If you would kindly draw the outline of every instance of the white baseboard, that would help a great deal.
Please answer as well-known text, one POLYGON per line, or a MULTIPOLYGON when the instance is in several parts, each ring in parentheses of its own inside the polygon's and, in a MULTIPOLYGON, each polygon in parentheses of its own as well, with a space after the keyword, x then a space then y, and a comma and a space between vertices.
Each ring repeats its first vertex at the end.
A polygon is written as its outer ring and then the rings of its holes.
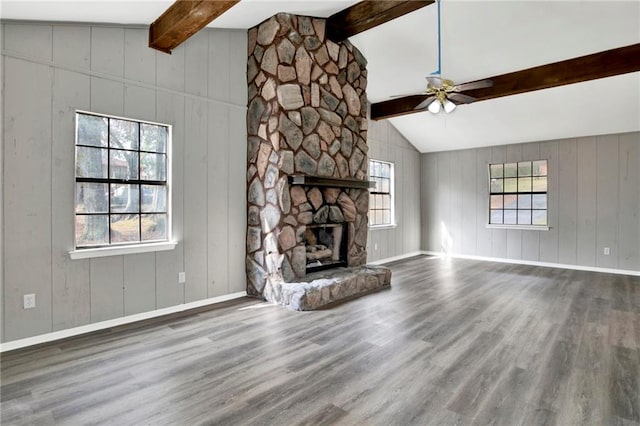
POLYGON ((487 257, 482 256, 455 254, 447 254, 439 252, 427 251, 420 252, 425 255, 475 260, 524 265, 536 266, 557 268, 575 270, 607 273, 636 276, 640 276, 640 271, 618 269, 597 267, 578 265, 565 264, 524 260, 487 257))
POLYGON ((156 310, 95 323, 63 330, 40 335, 4 343, 0 344, 0 353, 3 352, 27 347, 39 344, 110 328, 179 312, 214 304, 247 296, 246 291, 242 291, 225 295, 160 309, 156 310))
POLYGON ((374 261, 368 262, 366 264, 379 265, 392 262, 401 260, 412 257, 417 256, 424 254, 424 252, 420 251, 416 251, 414 252, 407 253, 400 255, 391 257, 374 261))

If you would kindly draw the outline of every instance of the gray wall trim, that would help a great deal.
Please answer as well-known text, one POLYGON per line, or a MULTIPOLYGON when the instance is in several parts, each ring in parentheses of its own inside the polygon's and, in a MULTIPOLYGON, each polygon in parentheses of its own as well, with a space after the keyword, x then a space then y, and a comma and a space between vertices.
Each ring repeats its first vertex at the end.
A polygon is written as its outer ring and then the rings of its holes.
MULTIPOLYGON (((640 276, 640 271, 636 270, 631 270, 607 268, 588 266, 577 265, 557 263, 552 263, 511 259, 496 258, 468 255, 452 254, 447 257, 451 258, 477 260, 491 262, 495 262, 512 264, 537 266, 564 269, 595 272, 611 274, 636 276, 640 276)), ((441 259, 447 259, 446 255, 440 252, 420 251, 418 255, 431 256, 441 259)))

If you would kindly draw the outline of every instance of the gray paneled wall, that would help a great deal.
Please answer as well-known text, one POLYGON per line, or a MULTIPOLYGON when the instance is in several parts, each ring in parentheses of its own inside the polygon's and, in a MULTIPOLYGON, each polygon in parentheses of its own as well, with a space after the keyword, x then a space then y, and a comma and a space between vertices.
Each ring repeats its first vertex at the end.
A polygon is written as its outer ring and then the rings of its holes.
POLYGON ((3 342, 245 290, 244 269, 244 241, 246 209, 244 167, 246 159, 246 33, 238 31, 203 30, 168 56, 147 48, 147 28, 6 22, 2 24, 2 66, 4 94, 3 171, 3 342), (71 261, 67 252, 73 248, 74 116, 75 109, 173 124, 173 236, 181 243, 172 251, 71 261), (36 293, 37 308, 22 310, 23 294, 36 293), (187 284, 178 284, 177 274, 186 271, 187 284))
POLYGON ((391 228, 369 229, 367 246, 368 262, 391 258, 420 250, 420 153, 386 120, 382 121, 369 121, 368 139, 369 151, 369 158, 393 163, 395 172, 395 185, 394 198, 396 226, 391 228))
POLYGON ((640 270, 640 133, 621 134, 550 141, 456 151, 423 154, 421 160, 421 178, 422 244, 424 250, 440 252, 445 247, 454 254, 535 261, 626 270, 640 270), (548 216, 550 231, 488 229, 488 163, 507 161, 549 159, 548 216), (610 255, 604 255, 604 247, 610 247, 610 255))

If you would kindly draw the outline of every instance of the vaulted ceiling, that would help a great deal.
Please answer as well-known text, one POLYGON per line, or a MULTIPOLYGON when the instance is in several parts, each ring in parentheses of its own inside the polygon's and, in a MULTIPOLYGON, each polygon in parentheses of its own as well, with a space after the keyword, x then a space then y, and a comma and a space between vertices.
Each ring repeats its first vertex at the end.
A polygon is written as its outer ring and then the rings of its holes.
MULTIPOLYGON (((640 1, 469 1, 445 0, 441 2, 442 34, 442 75, 458 83, 480 79, 640 42, 640 1)), ((463 105, 450 114, 422 112, 389 119, 421 152, 426 152, 640 130, 640 72, 628 74, 463 105)), ((426 86, 425 77, 437 69, 437 8, 431 5, 350 38, 369 61, 369 99, 373 102, 385 101, 393 95, 422 92, 426 86)), ((80 1, 2 1, 0 15, 5 19, 19 19, 136 24, 150 24, 171 5, 171 1, 84 0, 80 1)), ((243 0, 211 23, 209 27, 247 29, 280 11, 326 17, 358 2, 354 1, 301 1, 243 0)))

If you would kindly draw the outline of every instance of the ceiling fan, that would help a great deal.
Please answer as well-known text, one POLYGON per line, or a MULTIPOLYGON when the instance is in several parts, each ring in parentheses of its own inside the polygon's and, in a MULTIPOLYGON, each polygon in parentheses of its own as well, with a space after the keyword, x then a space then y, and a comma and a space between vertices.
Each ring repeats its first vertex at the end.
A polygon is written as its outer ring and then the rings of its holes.
POLYGON ((477 100, 471 96, 460 93, 469 90, 493 87, 493 82, 487 79, 456 85, 452 80, 441 78, 441 20, 440 5, 441 1, 437 0, 438 57, 438 69, 426 78, 428 83, 425 91, 413 95, 429 96, 417 104, 413 109, 417 111, 426 109, 433 114, 438 114, 442 109, 447 113, 453 112, 458 104, 468 104, 477 100))
POLYGON ((407 95, 393 96, 392 99, 371 104, 371 120, 379 120, 419 112, 426 109, 432 113, 436 114, 443 110, 447 113, 452 112, 458 104, 465 104, 534 91, 640 71, 640 43, 633 44, 569 59, 495 76, 481 80, 456 85, 453 81, 441 78, 441 45, 440 0, 436 0, 438 23, 438 70, 427 77, 428 84, 425 91, 407 95))
POLYGON ((492 80, 482 80, 456 85, 450 80, 439 77, 430 76, 426 78, 428 82, 427 89, 423 92, 416 95, 427 95, 427 98, 414 107, 414 110, 421 110, 426 108, 429 112, 436 114, 443 110, 447 113, 452 112, 458 104, 468 104, 473 102, 477 99, 459 92, 463 91, 489 87, 493 86, 492 80))

